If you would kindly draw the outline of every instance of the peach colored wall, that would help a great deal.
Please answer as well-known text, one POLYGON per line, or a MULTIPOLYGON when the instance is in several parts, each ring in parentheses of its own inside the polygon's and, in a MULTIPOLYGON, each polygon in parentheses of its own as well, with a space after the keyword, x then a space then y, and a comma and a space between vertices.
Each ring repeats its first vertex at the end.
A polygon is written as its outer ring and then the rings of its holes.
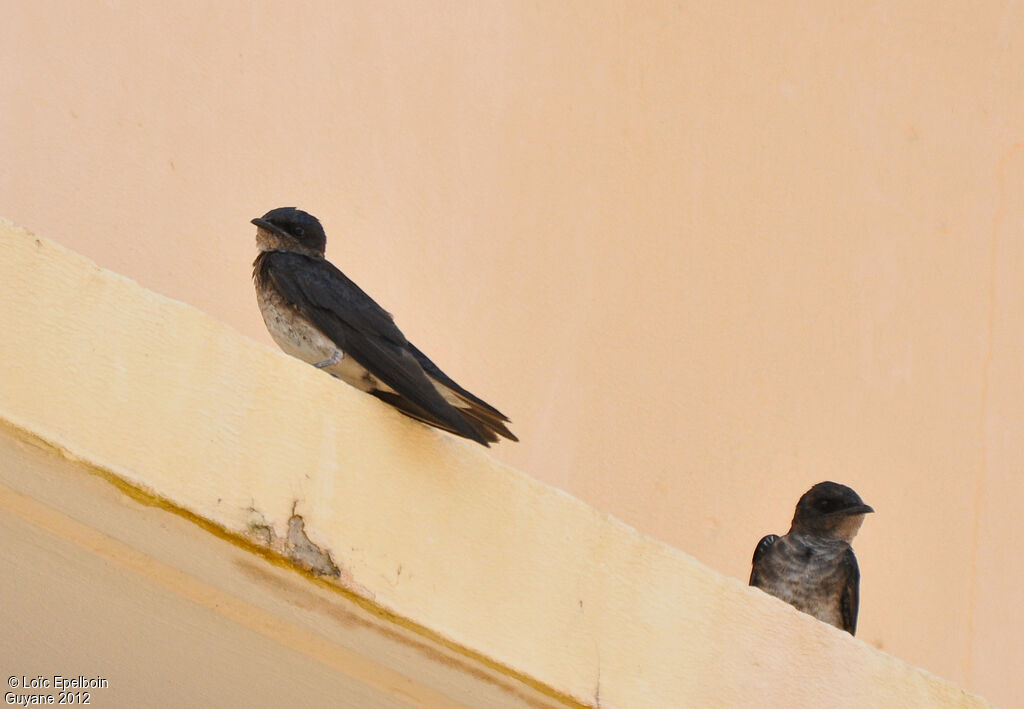
POLYGON ((856 543, 863 574, 860 638, 1008 705, 1019 702, 1013 670, 1024 664, 1024 585, 1017 520, 1024 500, 1024 312, 1024 7, 999 3, 876 3, 797 8, 778 2, 706 6, 702 3, 327 3, 63 3, 15 1, 2 5, 0 213, 160 292, 187 301, 268 344, 249 283, 253 230, 247 220, 277 205, 298 204, 326 222, 329 257, 395 314, 406 333, 462 383, 508 412, 523 443, 497 447, 495 456, 570 492, 730 575, 745 579, 753 544, 766 531, 784 532, 798 494, 821 478, 847 482, 877 509, 856 543))

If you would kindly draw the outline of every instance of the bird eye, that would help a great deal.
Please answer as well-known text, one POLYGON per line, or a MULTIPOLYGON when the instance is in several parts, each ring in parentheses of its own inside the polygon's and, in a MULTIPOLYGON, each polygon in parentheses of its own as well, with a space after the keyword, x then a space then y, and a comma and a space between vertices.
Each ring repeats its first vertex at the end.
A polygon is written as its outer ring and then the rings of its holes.
POLYGON ((818 508, 821 510, 826 512, 831 510, 834 506, 833 501, 828 499, 823 499, 818 502, 818 508))
POLYGON ((300 237, 304 235, 304 228, 300 226, 295 226, 294 229, 294 235, 300 237))

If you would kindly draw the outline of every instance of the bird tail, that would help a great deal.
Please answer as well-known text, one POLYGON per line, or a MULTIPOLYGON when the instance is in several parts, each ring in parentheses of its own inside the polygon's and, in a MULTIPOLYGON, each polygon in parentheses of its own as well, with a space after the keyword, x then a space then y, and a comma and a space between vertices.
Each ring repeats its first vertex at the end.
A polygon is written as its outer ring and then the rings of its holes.
POLYGON ((510 421, 499 412, 483 402, 478 403, 475 397, 469 399, 450 389, 445 388, 441 393, 468 421, 474 428, 491 442, 497 442, 500 436, 512 441, 518 441, 518 438, 504 424, 510 421))
POLYGON ((449 377, 431 360, 411 343, 407 343, 407 347, 444 399, 459 411, 470 426, 481 436, 490 442, 497 442, 500 436, 512 441, 519 440, 504 424, 511 422, 503 413, 462 387, 449 377))
POLYGON ((421 422, 459 436, 472 440, 489 447, 489 442, 495 442, 499 439, 493 434, 487 435, 487 431, 481 431, 479 426, 464 416, 460 415, 460 410, 452 407, 453 414, 449 420, 443 420, 397 393, 378 389, 367 392, 393 407, 403 414, 421 422))

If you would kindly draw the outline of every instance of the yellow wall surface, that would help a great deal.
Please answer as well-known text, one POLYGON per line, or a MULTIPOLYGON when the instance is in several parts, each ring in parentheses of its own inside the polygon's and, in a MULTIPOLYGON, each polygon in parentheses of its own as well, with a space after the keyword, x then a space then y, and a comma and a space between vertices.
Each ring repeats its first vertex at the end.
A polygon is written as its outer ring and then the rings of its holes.
POLYGON ((113 709, 204 707, 248 709, 580 709, 562 696, 511 675, 508 670, 383 613, 370 602, 300 575, 281 560, 219 533, 142 495, 130 495, 104 471, 5 423, 0 423, 0 563, 0 671, 5 679, 1 694, 5 705, 27 706, 32 695, 53 696, 56 704, 90 705, 113 709), (97 679, 63 694, 53 675, 97 679), (21 678, 47 678, 51 686, 33 687, 21 678))
POLYGON ((855 544, 863 573, 859 638, 1010 706, 1022 703, 1014 671, 1024 664, 1024 583, 1017 518, 1024 502, 1024 291, 1024 7, 1002 3, 833 3, 559 2, 203 3, 69 3, 13 1, 1 6, 0 213, 268 344, 249 281, 254 229, 247 221, 275 206, 298 205, 325 221, 329 257, 395 315, 406 334, 460 382, 509 414, 522 443, 496 447, 495 457, 570 493, 737 579, 746 579, 753 545, 766 532, 785 532, 797 496, 823 478, 848 483, 876 508, 855 544))

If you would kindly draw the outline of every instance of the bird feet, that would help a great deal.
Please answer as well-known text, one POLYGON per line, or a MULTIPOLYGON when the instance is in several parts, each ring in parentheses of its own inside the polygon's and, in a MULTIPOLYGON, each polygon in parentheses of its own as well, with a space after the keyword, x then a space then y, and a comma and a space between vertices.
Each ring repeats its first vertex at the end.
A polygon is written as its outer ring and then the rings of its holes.
POLYGON ((330 358, 318 363, 313 364, 314 367, 322 369, 336 364, 343 358, 344 354, 342 350, 338 349, 334 353, 330 358))

